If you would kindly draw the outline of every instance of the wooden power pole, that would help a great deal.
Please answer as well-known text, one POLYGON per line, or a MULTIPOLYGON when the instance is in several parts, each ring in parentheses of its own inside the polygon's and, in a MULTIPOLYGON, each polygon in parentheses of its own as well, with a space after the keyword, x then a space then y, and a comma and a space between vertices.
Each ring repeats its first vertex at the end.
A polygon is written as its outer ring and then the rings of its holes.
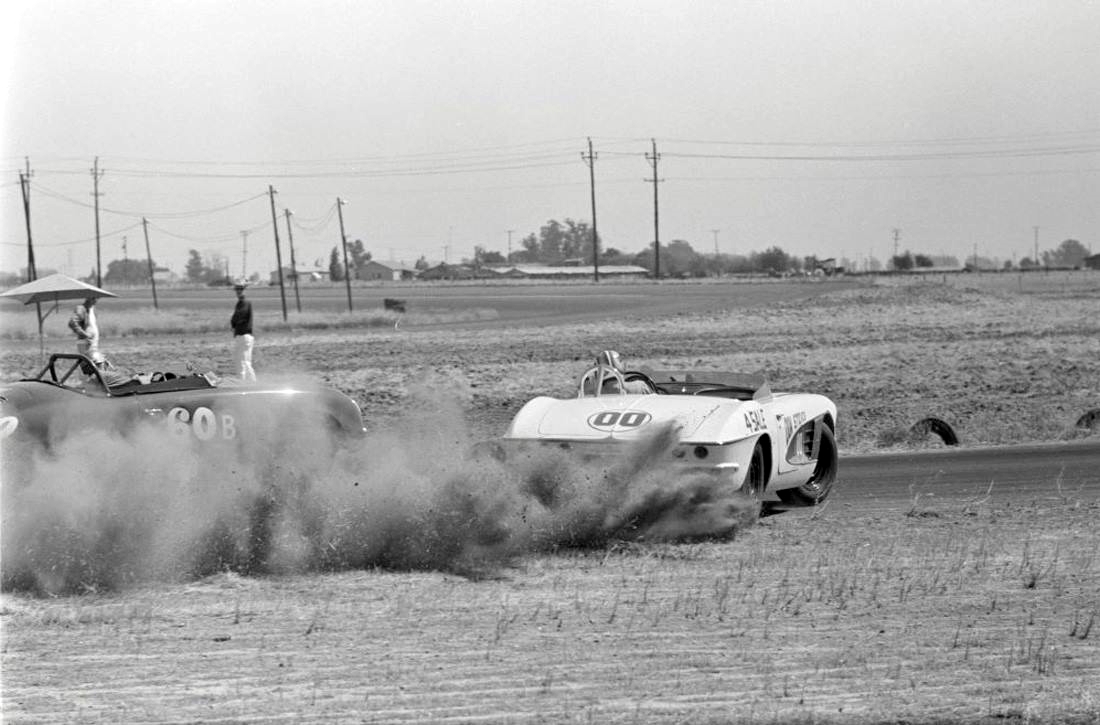
POLYGON ((274 198, 275 191, 273 186, 269 185, 269 194, 271 209, 274 238, 277 262, 278 277, 282 309, 282 315, 285 323, 288 318, 284 283, 282 271, 281 252, 277 224, 277 218, 275 209, 274 198))
POLYGON ((155 309, 159 309, 156 286, 155 275, 155 267, 151 255, 148 231, 148 225, 147 218, 143 217, 142 221, 145 245, 147 256, 147 260, 151 283, 154 306, 155 309))
POLYGON ((337 197, 337 206, 343 253, 344 267, 344 275, 346 284, 348 308, 349 313, 353 311, 352 298, 350 280, 350 268, 348 258, 347 244, 343 218, 342 213, 342 207, 346 202, 337 197))
POLYGON ((100 221, 99 216, 99 198, 101 195, 98 189, 98 183, 103 174, 98 168, 98 155, 94 161, 94 165, 92 170, 95 219, 96 259, 96 271, 97 287, 102 287, 101 256, 100 221))
POLYGON ((284 209, 285 215, 291 260, 292 273, 297 312, 301 314, 301 308, 298 283, 298 278, 292 232, 291 220, 292 212, 288 209, 284 209))
POLYGON ((590 136, 587 140, 588 144, 588 151, 587 155, 582 153, 582 157, 589 169, 590 173, 590 188, 592 219, 592 235, 594 278, 594 282, 599 282, 599 241, 597 229, 595 185, 594 176, 594 163, 597 157, 593 150, 590 136))
POLYGON ((658 176, 658 162, 660 158, 656 148, 655 139, 651 139, 652 143, 652 154, 647 153, 646 158, 650 163, 653 169, 653 178, 645 180, 653 182, 654 208, 654 239, 655 271, 654 276, 657 281, 660 277, 659 219, 658 186, 661 180, 658 176))

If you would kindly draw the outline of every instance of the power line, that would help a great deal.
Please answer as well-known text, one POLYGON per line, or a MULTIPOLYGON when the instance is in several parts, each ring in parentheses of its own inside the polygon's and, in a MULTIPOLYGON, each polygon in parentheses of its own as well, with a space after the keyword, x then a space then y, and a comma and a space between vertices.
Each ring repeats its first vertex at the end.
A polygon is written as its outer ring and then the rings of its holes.
POLYGON ((1080 147, 1042 148, 1007 150, 897 154, 852 155, 848 154, 826 155, 714 154, 675 152, 666 153, 669 156, 683 158, 778 161, 853 162, 910 161, 965 159, 992 158, 1022 158, 1042 156, 1074 155, 1100 153, 1100 145, 1080 147))
MULTIPOLYGON (((266 196, 265 192, 228 204, 212 208, 182 212, 142 212, 115 210, 101 207, 100 211, 106 213, 137 218, 182 219, 212 214, 234 208, 266 196)), ((55 191, 36 183, 32 187, 37 191, 53 198, 86 208, 92 208, 94 206, 55 191)))

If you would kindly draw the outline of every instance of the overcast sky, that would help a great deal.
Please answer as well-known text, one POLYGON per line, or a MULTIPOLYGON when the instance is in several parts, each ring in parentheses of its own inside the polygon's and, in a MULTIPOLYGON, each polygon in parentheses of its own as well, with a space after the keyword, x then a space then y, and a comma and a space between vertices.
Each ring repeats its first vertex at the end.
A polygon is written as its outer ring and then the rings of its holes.
POLYGON ((567 1, 394 2, 153 2, 8 2, 1 23, 0 267, 10 272, 26 266, 26 235, 18 174, 30 158, 32 228, 38 265, 83 275, 95 266, 92 162, 98 155, 103 270, 112 258, 145 256, 141 217, 148 217, 153 258, 181 273, 189 250, 226 255, 233 274, 271 271, 276 266, 268 186, 274 186, 279 235, 287 257, 285 209, 293 210, 295 247, 300 265, 324 258, 340 238, 335 199, 342 197, 346 232, 382 260, 460 260, 478 245, 503 252, 550 219, 591 220, 588 169, 580 157, 590 136, 596 152, 597 224, 605 246, 636 252, 654 239, 652 170, 645 156, 657 144, 661 241, 687 239, 698 251, 744 253, 776 245, 800 255, 888 258, 897 228, 902 251, 1011 258, 1031 255, 1037 225, 1041 250, 1073 237, 1100 252, 1100 3, 1081 1, 901 2, 567 1))

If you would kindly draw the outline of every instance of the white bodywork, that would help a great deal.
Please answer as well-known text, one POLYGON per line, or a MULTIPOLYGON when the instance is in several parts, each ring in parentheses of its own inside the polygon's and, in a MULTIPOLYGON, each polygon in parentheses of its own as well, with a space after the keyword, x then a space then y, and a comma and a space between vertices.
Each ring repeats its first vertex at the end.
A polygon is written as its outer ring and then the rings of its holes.
POLYGON ((761 377, 704 371, 645 373, 664 393, 642 394, 585 394, 583 386, 577 398, 561 399, 542 396, 529 401, 514 418, 504 438, 505 442, 532 442, 561 445, 584 457, 600 458, 616 454, 618 445, 636 441, 669 422, 677 429, 679 442, 673 452, 677 465, 691 471, 707 471, 727 478, 735 489, 742 487, 757 443, 761 441, 765 460, 763 499, 776 499, 780 490, 802 486, 813 477, 822 424, 834 430, 837 414, 835 403, 820 394, 772 393, 761 377))

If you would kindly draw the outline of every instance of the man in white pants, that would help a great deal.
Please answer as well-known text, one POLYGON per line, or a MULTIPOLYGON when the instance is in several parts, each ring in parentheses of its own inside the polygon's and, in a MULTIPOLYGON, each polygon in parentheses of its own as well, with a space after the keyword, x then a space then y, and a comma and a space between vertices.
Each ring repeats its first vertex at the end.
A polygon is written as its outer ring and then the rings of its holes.
POLYGON ((82 305, 78 305, 74 310, 68 324, 70 328, 77 337, 77 352, 91 358, 98 353, 99 333, 94 307, 96 303, 96 297, 87 297, 82 305))
POLYGON ((242 281, 238 281, 235 287, 238 300, 231 321, 234 337, 234 365, 242 381, 255 381, 256 377, 252 364, 252 353, 254 342, 252 326, 252 309, 251 304, 245 297, 245 290, 246 284, 242 281))

